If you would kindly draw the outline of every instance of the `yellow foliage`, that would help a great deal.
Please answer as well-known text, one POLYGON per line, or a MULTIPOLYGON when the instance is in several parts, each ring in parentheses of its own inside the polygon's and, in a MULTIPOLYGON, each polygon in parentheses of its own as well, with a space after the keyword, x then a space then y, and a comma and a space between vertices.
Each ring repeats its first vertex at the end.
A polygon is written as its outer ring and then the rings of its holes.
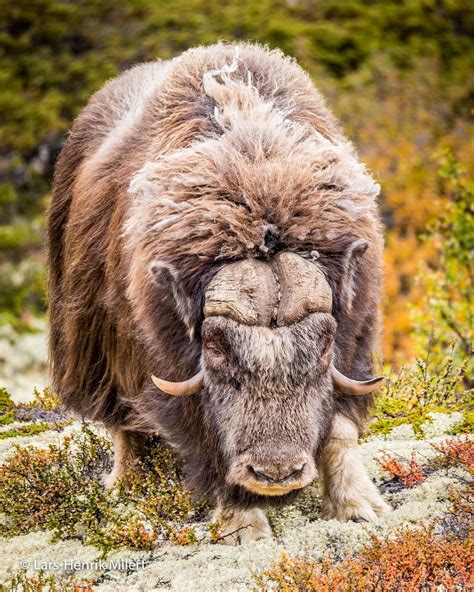
POLYGON ((343 121, 345 129, 360 151, 362 158, 382 186, 380 205, 386 230, 385 276, 383 310, 384 322, 384 358, 386 363, 397 368, 413 359, 416 353, 410 309, 420 307, 425 287, 416 279, 423 271, 423 265, 431 264, 436 256, 437 246, 434 241, 422 241, 421 235, 426 234, 429 223, 438 217, 448 207, 449 199, 443 192, 442 184, 438 175, 439 155, 450 151, 461 156, 466 169, 474 165, 473 124, 461 116, 455 116, 451 111, 449 105, 457 89, 444 86, 436 63, 421 62, 408 74, 394 69, 381 58, 370 79, 356 74, 349 76, 349 86, 346 92, 326 86, 323 80, 322 88, 337 114, 343 121))

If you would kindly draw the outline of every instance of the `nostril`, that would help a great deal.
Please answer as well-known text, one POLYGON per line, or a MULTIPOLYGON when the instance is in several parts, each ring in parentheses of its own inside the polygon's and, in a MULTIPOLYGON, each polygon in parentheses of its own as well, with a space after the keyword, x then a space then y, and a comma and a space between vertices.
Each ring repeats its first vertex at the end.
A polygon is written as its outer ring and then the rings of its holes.
POLYGON ((261 480, 273 482, 274 480, 269 474, 265 472, 262 468, 249 465, 248 468, 250 473, 258 479, 261 480))
POLYGON ((286 475, 286 476, 281 479, 283 481, 291 479, 289 478, 294 478, 299 477, 302 473, 307 463, 303 463, 299 465, 294 467, 293 467, 292 471, 286 475))
POLYGON ((256 479, 273 483, 280 483, 297 478, 303 473, 306 463, 302 463, 298 465, 291 467, 291 471, 283 475, 281 470, 272 470, 258 466, 248 465, 248 470, 256 479))

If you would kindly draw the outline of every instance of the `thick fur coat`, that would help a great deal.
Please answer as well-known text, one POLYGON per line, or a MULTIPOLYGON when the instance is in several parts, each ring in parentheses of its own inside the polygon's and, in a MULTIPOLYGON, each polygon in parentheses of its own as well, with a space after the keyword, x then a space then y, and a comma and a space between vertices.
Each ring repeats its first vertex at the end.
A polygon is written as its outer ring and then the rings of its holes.
MULTIPOLYGON (((175 399, 156 392, 149 379, 152 372, 170 380, 183 380, 195 373, 199 363, 203 297, 210 279, 223 264, 246 258, 269 258, 281 249, 316 258, 333 290, 333 313, 338 325, 334 358, 340 371, 360 380, 372 376, 372 352, 377 333, 377 308, 380 290, 382 238, 376 203, 379 188, 363 166, 309 78, 294 61, 257 45, 217 45, 188 51, 174 60, 137 66, 111 82, 94 95, 75 123, 58 162, 49 219, 49 300, 51 330, 50 347, 54 388, 68 406, 88 418, 146 433, 157 429, 191 459, 191 481, 203 492, 210 491, 220 470, 218 445, 206 431, 197 398, 175 399)), ((337 408, 362 426, 370 397, 336 398, 337 408)))

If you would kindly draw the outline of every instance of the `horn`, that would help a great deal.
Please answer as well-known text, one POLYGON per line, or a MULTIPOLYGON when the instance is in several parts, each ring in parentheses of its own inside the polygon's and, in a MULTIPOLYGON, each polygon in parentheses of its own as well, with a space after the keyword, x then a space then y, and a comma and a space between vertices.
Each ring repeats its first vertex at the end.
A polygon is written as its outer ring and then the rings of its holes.
POLYGON ((384 376, 374 378, 364 381, 358 381, 347 377, 337 370, 334 365, 331 365, 331 371, 333 380, 336 387, 343 393, 347 395, 365 395, 370 393, 377 389, 381 385, 385 378, 384 376))
POLYGON ((322 271, 313 263, 292 252, 281 252, 274 257, 272 264, 279 279, 281 298, 278 309, 277 318, 277 325, 281 326, 293 324, 301 320, 308 314, 316 312, 332 312, 332 291, 322 271))
POLYGON ((202 388, 203 382, 203 371, 201 370, 191 378, 182 382, 170 382, 156 377, 152 375, 152 380, 156 387, 166 393, 175 396, 187 396, 195 394, 202 388))
POLYGON ((219 316, 229 317, 240 323, 247 325, 269 326, 278 300, 278 288, 276 279, 269 264, 255 259, 248 259, 226 265, 218 271, 211 281, 206 291, 204 310, 204 317, 219 316))

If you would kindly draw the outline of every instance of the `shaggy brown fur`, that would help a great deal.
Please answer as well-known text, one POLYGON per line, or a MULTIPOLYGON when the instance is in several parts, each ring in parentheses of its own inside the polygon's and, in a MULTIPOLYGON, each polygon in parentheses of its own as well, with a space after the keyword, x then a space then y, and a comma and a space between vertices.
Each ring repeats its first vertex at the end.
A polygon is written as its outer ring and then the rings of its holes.
MULTIPOLYGON (((377 308, 380 286, 382 237, 376 206, 377 186, 361 164, 305 72, 279 52, 252 45, 231 46, 217 45, 190 50, 174 60, 138 66, 108 84, 94 96, 76 121, 58 163, 49 218, 49 248, 50 348, 54 387, 67 406, 106 425, 144 433, 159 430, 187 458, 190 483, 213 498, 223 485, 222 451, 214 433, 207 429, 198 397, 176 399, 157 392, 149 380, 152 373, 173 381, 187 379, 196 372, 200 361, 203 299, 207 284, 219 268, 229 262, 246 258, 268 259, 283 249, 318 258, 333 291, 333 316, 337 323, 335 363, 342 372, 359 380, 372 376, 372 352, 377 332, 377 308)), ((334 407, 362 427, 370 397, 346 398, 336 394, 334 407)), ((323 432, 328 435, 331 413, 323 432)))

